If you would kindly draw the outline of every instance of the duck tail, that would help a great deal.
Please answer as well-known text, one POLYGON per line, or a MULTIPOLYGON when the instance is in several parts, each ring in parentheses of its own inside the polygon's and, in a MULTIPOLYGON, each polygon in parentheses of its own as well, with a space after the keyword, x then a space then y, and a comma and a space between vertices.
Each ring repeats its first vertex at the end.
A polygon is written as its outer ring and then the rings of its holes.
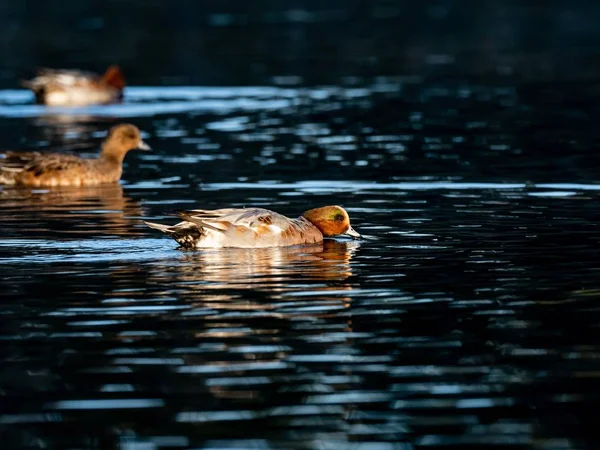
POLYGON ((187 212, 183 211, 178 213, 178 216, 182 219, 186 221, 194 224, 198 226, 216 231, 221 233, 225 233, 225 229, 219 228, 213 225, 202 219, 195 217, 187 212))
POLYGON ((35 93, 42 92, 44 88, 43 83, 42 85, 36 77, 35 79, 29 80, 20 80, 19 85, 24 88, 29 89, 35 93))
POLYGON ((180 244, 181 247, 186 248, 194 248, 198 242, 204 237, 204 231, 202 227, 199 227, 193 224, 189 224, 182 226, 180 224, 172 226, 168 226, 144 221, 145 224, 154 229, 156 229, 166 234, 180 244))
POLYGON ((171 226, 164 225, 145 221, 143 222, 151 228, 156 229, 168 235, 173 235, 174 231, 175 230, 172 230, 171 226))
POLYGON ((115 65, 110 65, 112 66, 108 67, 101 80, 106 84, 115 88, 119 90, 123 90, 125 86, 126 82, 125 83, 125 78, 119 66, 115 65))

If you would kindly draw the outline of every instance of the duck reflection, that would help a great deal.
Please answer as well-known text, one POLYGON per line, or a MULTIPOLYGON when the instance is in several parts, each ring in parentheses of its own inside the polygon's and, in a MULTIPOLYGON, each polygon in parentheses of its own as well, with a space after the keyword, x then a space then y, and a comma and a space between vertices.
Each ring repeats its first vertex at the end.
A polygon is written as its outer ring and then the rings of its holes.
MULTIPOLYGON (((320 243, 299 246, 252 249, 240 249, 236 248, 181 251, 181 259, 176 265, 160 266, 160 271, 154 271, 154 278, 169 278, 171 285, 175 284, 183 288, 178 293, 183 297, 191 297, 195 300, 210 301, 210 308, 238 309, 243 306, 238 302, 229 303, 241 296, 248 301, 248 289, 253 290, 254 296, 263 297, 267 295, 271 298, 275 297, 301 295, 308 290, 317 291, 324 295, 328 292, 349 290, 353 288, 345 281, 352 275, 351 259, 361 244, 357 242, 326 240, 320 243), (228 303, 217 304, 221 299, 228 303)), ((245 303, 243 309, 258 307, 264 309, 264 303, 259 301, 257 304, 245 303)))
POLYGON ((49 189, 39 189, 7 188, 0 190, 0 212, 5 227, 18 227, 20 233, 27 232, 53 231, 63 233, 94 234, 108 233, 116 235, 136 236, 143 234, 132 219, 144 215, 144 211, 138 202, 124 195, 123 187, 119 184, 82 187, 60 187, 49 189))
MULTIPOLYGON (((351 307, 350 292, 357 288, 348 280, 353 274, 351 261, 360 243, 326 240, 317 244, 288 247, 253 249, 223 249, 196 251, 183 251, 179 263, 165 268, 159 276, 169 279, 169 284, 176 287, 176 292, 170 292, 190 307, 184 314, 186 332, 192 334, 187 338, 199 343, 198 347, 184 346, 173 350, 173 355, 185 362, 177 371, 194 381, 198 376, 205 377, 209 393, 216 399, 227 401, 252 402, 262 400, 272 381, 289 370, 287 358, 299 350, 293 346, 294 338, 284 343, 286 337, 301 336, 301 353, 323 352, 322 339, 340 339, 334 335, 352 331, 352 320, 343 313, 351 307), (258 372, 261 376, 258 387, 253 374, 258 372), (311 344, 314 336, 316 348, 311 344)), ((311 389, 312 381, 299 390, 311 389)))
POLYGON ((284 281, 288 282, 296 277, 299 282, 307 280, 313 281, 324 280, 344 280, 353 274, 349 263, 358 245, 352 242, 343 242, 327 240, 320 243, 288 247, 280 247, 253 249, 239 249, 235 248, 198 251, 183 251, 182 277, 186 278, 201 279, 205 281, 215 283, 212 287, 222 287, 222 283, 242 285, 262 285, 284 281))

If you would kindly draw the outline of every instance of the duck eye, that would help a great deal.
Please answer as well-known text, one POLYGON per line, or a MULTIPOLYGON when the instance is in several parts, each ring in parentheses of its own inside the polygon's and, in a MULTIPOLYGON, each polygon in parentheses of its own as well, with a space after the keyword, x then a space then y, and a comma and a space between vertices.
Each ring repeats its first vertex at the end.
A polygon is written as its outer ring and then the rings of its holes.
POLYGON ((344 220, 344 216, 341 214, 336 214, 334 218, 335 221, 339 222, 343 222, 344 220))

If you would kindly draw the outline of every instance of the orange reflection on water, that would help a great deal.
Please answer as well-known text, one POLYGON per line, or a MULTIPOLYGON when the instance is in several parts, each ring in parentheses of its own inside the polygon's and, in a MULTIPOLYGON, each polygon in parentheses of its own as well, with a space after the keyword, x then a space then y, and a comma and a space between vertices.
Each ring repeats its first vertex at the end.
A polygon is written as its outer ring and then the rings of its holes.
POLYGON ((0 189, 0 210, 5 226, 18 226, 20 231, 29 231, 42 232, 50 230, 65 233, 99 234, 99 232, 126 236, 143 235, 143 230, 136 226, 138 221, 132 219, 144 216, 144 211, 138 202, 124 195, 123 187, 119 184, 112 185, 81 187, 65 187, 46 189, 37 189, 8 187, 0 189))

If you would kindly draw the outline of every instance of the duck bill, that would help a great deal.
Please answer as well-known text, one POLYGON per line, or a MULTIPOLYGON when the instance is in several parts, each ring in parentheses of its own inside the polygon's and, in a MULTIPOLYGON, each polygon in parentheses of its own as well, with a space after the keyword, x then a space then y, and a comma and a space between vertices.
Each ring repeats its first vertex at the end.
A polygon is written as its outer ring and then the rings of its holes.
POLYGON ((361 237, 361 235, 355 231, 351 226, 344 234, 349 236, 355 239, 360 239, 361 237))
POLYGON ((147 143, 142 140, 140 140, 136 148, 136 149, 146 151, 150 151, 151 149, 151 148, 147 143))

